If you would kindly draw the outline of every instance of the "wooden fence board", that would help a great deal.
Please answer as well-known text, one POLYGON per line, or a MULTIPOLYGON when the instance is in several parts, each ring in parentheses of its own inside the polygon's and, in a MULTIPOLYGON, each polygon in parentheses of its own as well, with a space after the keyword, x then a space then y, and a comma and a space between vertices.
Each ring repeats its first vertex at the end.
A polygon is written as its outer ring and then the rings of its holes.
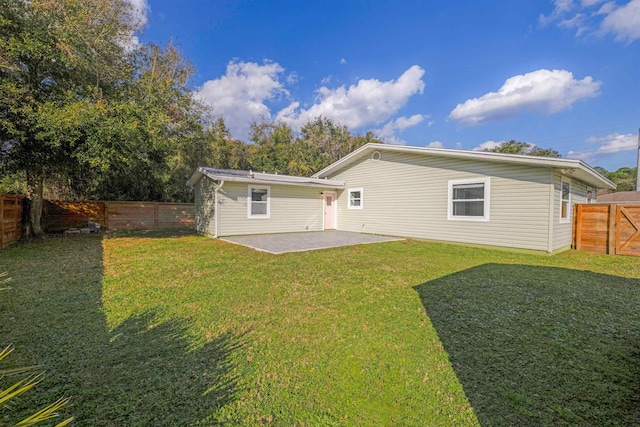
POLYGON ((4 248, 18 240, 21 236, 22 228, 22 217, 24 197, 20 196, 4 194, 0 194, 0 249, 4 248))
POLYGON ((88 221, 92 221, 105 225, 105 202, 97 201, 57 201, 45 200, 43 210, 43 228, 48 232, 59 232, 71 228, 76 228, 85 227, 88 221))
POLYGON ((155 207, 156 203, 152 202, 107 202, 107 208, 109 224, 110 229, 155 229, 155 207))
POLYGON ((73 227, 84 227, 89 220, 101 224, 103 228, 112 230, 121 229, 148 229, 171 228, 194 228, 195 209, 193 204, 175 203, 147 202, 112 201, 82 201, 78 202, 58 201, 45 201, 45 230, 49 232, 61 231, 73 227))
POLYGON ((640 204, 613 204, 576 205, 574 220, 574 247, 579 250, 583 250, 600 253, 617 254, 640 256, 640 204))

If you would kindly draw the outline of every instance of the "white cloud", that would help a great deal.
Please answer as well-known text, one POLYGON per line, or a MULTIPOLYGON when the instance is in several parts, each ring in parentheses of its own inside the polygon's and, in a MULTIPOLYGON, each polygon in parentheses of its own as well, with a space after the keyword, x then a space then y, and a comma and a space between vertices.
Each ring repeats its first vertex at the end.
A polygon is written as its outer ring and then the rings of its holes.
POLYGON ((343 85, 335 89, 331 89, 324 86, 317 90, 318 96, 315 104, 307 109, 300 108, 300 102, 293 102, 277 114, 277 120, 287 123, 295 129, 299 129, 306 122, 320 116, 332 119, 352 129, 381 123, 387 120, 397 113, 407 102, 412 95, 423 92, 425 84, 422 80, 425 71, 415 64, 407 70, 396 80, 382 82, 376 79, 362 79, 347 88, 343 85))
POLYGON ((588 76, 581 80, 576 80, 571 72, 564 70, 550 70, 542 69, 527 74, 514 76, 506 80, 502 87, 496 92, 490 92, 478 98, 470 99, 456 106, 449 115, 450 118, 463 124, 472 125, 517 116, 527 111, 551 114, 570 108, 574 102, 581 99, 596 96, 601 83, 588 76))
POLYGON ((406 145, 406 141, 396 136, 390 136, 382 139, 385 144, 394 145, 406 145))
MULTIPOLYGON (((383 82, 375 79, 361 80, 347 88, 343 86, 333 89, 322 86, 317 92, 316 102, 306 109, 300 107, 300 102, 295 101, 278 112, 275 119, 288 124, 295 130, 299 130, 303 124, 322 115, 352 129, 378 124, 388 121, 381 130, 386 141, 390 143, 403 144, 394 134, 423 121, 427 116, 418 114, 410 117, 400 117, 390 120, 406 103, 413 94, 423 92, 424 84, 421 79, 425 71, 417 66, 412 66, 397 79, 383 82)), ((277 63, 267 62, 260 64, 234 60, 228 63, 224 76, 205 82, 195 94, 198 99, 213 107, 213 113, 222 117, 234 137, 247 141, 252 121, 269 120, 273 118, 269 102, 290 94, 285 86, 296 82, 298 78, 294 72, 284 76, 284 68, 277 63)), ((330 76, 324 79, 322 83, 330 81, 330 76)))
POLYGON ((637 140, 637 136, 632 134, 620 134, 616 133, 601 137, 592 137, 586 140, 589 144, 601 144, 596 150, 574 151, 569 151, 566 157, 589 161, 601 157, 604 155, 617 153, 625 151, 634 151, 638 148, 637 140))
POLYGON ((340 64, 344 65, 347 64, 347 60, 344 58, 343 57, 340 61, 340 64))
POLYGON ((621 42, 631 42, 640 38, 640 0, 632 0, 624 6, 615 8, 604 18, 601 24, 601 30, 606 33, 611 33, 615 34, 615 40, 621 42))
MULTIPOLYGON (((129 16, 132 20, 133 26, 139 30, 145 27, 148 22, 148 16, 150 9, 147 0, 126 0, 131 6, 130 14, 129 16)), ((120 42, 122 47, 124 47, 129 53, 141 46, 139 39, 134 32, 128 35, 125 39, 120 42)))
POLYGON ((143 27, 148 23, 148 14, 150 9, 147 0, 126 0, 132 5, 133 13, 133 17, 138 20, 140 25, 143 27))
POLYGON ((610 1, 601 6, 601 8, 594 14, 597 15, 607 15, 614 11, 617 7, 616 3, 612 1, 610 1))
POLYGON ((571 0, 554 0, 554 10, 548 15, 540 14, 539 23, 544 26, 556 21, 558 26, 576 30, 576 36, 593 33, 598 34, 613 33, 616 41, 630 43, 640 38, 640 0, 629 0, 626 4, 620 5, 614 1, 605 2, 597 11, 592 10, 596 6, 602 4, 604 0, 582 0, 578 3, 571 0))
POLYGON ((333 77, 330 75, 321 79, 321 83, 322 85, 326 85, 330 83, 333 77))
POLYGON ((261 65, 253 62, 231 61, 227 66, 225 75, 219 78, 205 82, 197 92, 196 97, 207 104, 213 106, 214 113, 222 116, 234 137, 247 140, 251 122, 271 118, 270 108, 264 102, 282 95, 288 95, 287 91, 280 81, 280 76, 285 70, 278 63, 266 62, 261 65))
POLYGON ((573 9, 574 5, 572 0, 553 0, 554 10, 550 15, 546 16, 542 13, 539 17, 540 24, 545 25, 557 20, 562 16, 573 9))
POLYGON ((377 134, 384 142, 396 145, 404 145, 407 143, 395 135, 397 131, 401 132, 410 127, 415 126, 423 121, 428 116, 417 114, 410 117, 400 117, 387 123, 380 129, 376 131, 377 134))
POLYGON ((295 72, 291 72, 285 77, 285 81, 288 85, 292 85, 296 84, 299 80, 299 77, 297 73, 295 72))
POLYGON ((402 131, 410 127, 412 127, 422 122, 427 116, 419 114, 417 114, 407 118, 403 116, 396 119, 388 123, 385 127, 392 123, 393 129, 397 130, 402 131))
POLYGON ((583 13, 579 13, 572 18, 560 21, 558 25, 565 28, 573 28, 576 32, 576 36, 579 36, 589 30, 589 27, 586 22, 586 17, 583 13))
POLYGON ((432 141, 426 145, 426 147, 431 148, 444 148, 444 144, 440 141, 432 141))
POLYGON ((497 141, 499 142, 489 140, 472 149, 474 151, 482 151, 488 149, 492 149, 497 147, 505 141, 497 141))
POLYGON ((603 2, 605 0, 581 0, 581 6, 586 8, 588 7, 592 7, 603 2))

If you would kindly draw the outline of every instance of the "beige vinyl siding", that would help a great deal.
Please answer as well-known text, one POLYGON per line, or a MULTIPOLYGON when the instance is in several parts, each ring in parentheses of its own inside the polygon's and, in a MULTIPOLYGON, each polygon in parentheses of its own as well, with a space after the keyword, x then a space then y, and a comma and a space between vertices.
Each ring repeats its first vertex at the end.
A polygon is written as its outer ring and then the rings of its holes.
POLYGON ((492 163, 473 160, 384 152, 380 161, 374 163, 369 156, 336 173, 330 178, 344 181, 346 188, 363 187, 363 210, 347 209, 348 191, 340 191, 338 201, 337 228, 341 230, 500 246, 549 251, 549 192, 550 176, 549 169, 502 163, 492 163), (490 178, 490 212, 489 221, 448 220, 448 184, 451 179, 490 178))
POLYGON ((321 194, 322 188, 297 186, 275 185, 251 184, 252 187, 261 187, 268 186, 270 190, 269 213, 269 218, 248 218, 248 193, 249 183, 226 182, 219 192, 219 236, 225 236, 249 234, 319 231, 323 230, 323 199, 321 194))
POLYGON ((213 236, 215 233, 215 214, 214 191, 216 186, 215 182, 203 176, 197 183, 194 188, 195 194, 195 216, 196 232, 213 236))
POLYGON ((575 179, 565 176, 557 171, 554 176, 554 216, 553 251, 566 248, 571 247, 573 227, 573 210, 576 203, 587 203, 587 193, 588 189, 586 184, 575 179), (563 179, 571 183, 571 191, 569 211, 569 222, 560 222, 561 196, 561 182, 563 179))

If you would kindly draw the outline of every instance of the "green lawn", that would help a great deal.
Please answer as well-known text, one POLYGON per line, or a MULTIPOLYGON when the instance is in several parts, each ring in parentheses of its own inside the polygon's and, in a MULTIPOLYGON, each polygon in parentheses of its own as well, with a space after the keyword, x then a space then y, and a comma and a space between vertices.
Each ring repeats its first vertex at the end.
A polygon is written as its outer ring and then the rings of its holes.
POLYGON ((0 345, 15 344, 14 365, 39 364, 46 372, 46 380, 6 412, 17 419, 21 412, 69 395, 73 403, 64 413, 74 415, 78 426, 273 425, 410 425, 423 426, 484 425, 639 425, 640 417, 640 259, 571 252, 553 256, 414 241, 403 241, 274 256, 199 236, 154 232, 49 238, 0 251, 0 270, 12 276, 11 289, 0 293, 0 345))

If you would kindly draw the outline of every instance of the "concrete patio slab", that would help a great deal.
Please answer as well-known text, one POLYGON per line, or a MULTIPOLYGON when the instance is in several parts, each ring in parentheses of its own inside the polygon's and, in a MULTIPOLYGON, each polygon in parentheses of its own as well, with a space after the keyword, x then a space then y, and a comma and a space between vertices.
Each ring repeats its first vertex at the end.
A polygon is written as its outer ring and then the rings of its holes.
POLYGON ((232 243, 250 247, 257 250, 275 254, 323 249, 354 245, 403 240, 405 239, 378 235, 356 233, 352 232, 329 230, 331 231, 273 234, 253 235, 225 237, 220 240, 232 243))

